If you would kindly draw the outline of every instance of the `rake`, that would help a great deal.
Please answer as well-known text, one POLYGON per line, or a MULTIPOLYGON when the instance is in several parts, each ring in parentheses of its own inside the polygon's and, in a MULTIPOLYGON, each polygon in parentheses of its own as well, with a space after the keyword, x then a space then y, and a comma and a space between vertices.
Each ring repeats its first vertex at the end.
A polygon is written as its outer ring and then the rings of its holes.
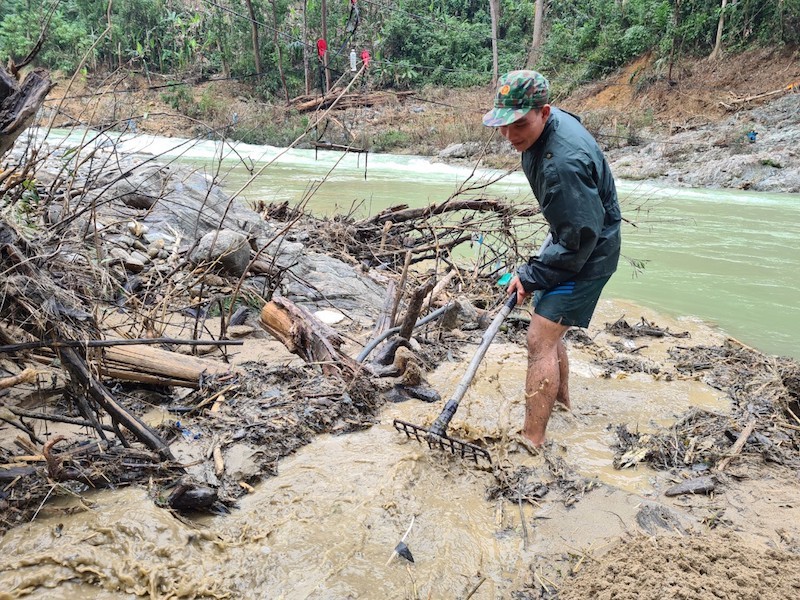
POLYGON ((487 450, 469 442, 458 440, 447 435, 446 431, 475 375, 478 367, 503 322, 516 304, 517 296, 515 291, 509 297, 484 333, 481 342, 466 371, 459 383, 451 399, 447 401, 443 410, 431 426, 427 428, 397 419, 393 421, 394 428, 408 437, 415 439, 421 443, 427 443, 430 449, 436 448, 478 463, 482 458, 491 464, 491 457, 487 450))

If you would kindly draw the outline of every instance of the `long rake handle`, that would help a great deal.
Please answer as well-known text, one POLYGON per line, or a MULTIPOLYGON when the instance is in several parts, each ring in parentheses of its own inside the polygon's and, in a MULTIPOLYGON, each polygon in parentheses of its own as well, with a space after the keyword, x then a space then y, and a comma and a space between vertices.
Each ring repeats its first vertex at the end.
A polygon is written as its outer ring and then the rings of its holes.
POLYGON ((515 306, 517 301, 517 295, 515 291, 510 296, 483 335, 482 340, 466 371, 462 377, 453 395, 429 430, 432 435, 443 436, 458 407, 474 377, 481 362, 504 320, 515 306))

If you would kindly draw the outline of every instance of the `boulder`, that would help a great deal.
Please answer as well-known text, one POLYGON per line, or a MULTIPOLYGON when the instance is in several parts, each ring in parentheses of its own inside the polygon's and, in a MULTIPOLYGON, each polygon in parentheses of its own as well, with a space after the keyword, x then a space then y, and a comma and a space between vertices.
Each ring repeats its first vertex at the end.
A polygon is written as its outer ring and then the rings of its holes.
POLYGON ((207 263, 212 263, 219 266, 219 270, 235 276, 241 276, 246 272, 250 259, 250 248, 246 236, 238 232, 224 229, 217 232, 210 232, 204 235, 193 252, 190 259, 194 264, 207 263))

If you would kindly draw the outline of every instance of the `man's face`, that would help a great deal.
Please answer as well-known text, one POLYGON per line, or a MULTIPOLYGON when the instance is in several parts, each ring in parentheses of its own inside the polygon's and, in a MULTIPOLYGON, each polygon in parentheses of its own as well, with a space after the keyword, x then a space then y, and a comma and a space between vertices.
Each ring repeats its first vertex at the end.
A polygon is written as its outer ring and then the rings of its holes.
POLYGON ((525 116, 509 125, 499 127, 500 132, 505 138, 509 140, 518 151, 523 152, 530 148, 540 137, 550 114, 550 105, 546 104, 540 109, 532 109, 525 116))

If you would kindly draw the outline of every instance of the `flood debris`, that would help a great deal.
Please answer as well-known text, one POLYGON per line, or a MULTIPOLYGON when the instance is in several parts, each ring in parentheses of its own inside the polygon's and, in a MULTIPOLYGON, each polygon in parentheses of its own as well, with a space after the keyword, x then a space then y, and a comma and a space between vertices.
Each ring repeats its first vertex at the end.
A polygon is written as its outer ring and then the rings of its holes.
POLYGON ((412 553, 405 542, 413 527, 415 521, 416 515, 413 515, 410 525, 392 552, 386 564, 388 566, 395 557, 400 557, 412 563, 415 563, 412 553))
POLYGON ((618 320, 611 324, 606 324, 605 329, 610 333, 627 338, 634 338, 646 336, 660 338, 664 337, 687 338, 691 336, 688 332, 684 332, 674 333, 669 331, 669 328, 662 328, 642 317, 640 321, 632 326, 622 316, 618 320))
POLYGON ((686 531, 680 520, 674 512, 665 506, 661 504, 649 502, 644 502, 636 513, 636 524, 643 530, 650 535, 656 535, 659 530, 684 534, 686 531))
POLYGON ((487 488, 487 498, 494 499, 502 497, 514 503, 525 502, 535 505, 552 491, 558 492, 558 501, 568 507, 574 505, 587 493, 600 485, 598 481, 580 475, 551 449, 544 449, 542 465, 526 466, 494 465, 493 472, 497 483, 487 488))
POLYGON ((617 443, 614 463, 617 468, 625 468, 643 462, 662 470, 726 471, 738 455, 796 469, 800 463, 800 419, 798 415, 800 388, 797 384, 800 364, 789 358, 767 356, 732 340, 719 346, 674 347, 669 353, 676 370, 682 376, 700 377, 711 386, 727 393, 732 402, 731 413, 725 415, 695 408, 685 413, 671 427, 651 433, 631 432, 625 424, 616 427, 617 443))
POLYGON ((667 497, 677 496, 685 494, 709 494, 716 489, 716 481, 714 477, 710 476, 701 476, 686 480, 667 489, 664 493, 667 497))

